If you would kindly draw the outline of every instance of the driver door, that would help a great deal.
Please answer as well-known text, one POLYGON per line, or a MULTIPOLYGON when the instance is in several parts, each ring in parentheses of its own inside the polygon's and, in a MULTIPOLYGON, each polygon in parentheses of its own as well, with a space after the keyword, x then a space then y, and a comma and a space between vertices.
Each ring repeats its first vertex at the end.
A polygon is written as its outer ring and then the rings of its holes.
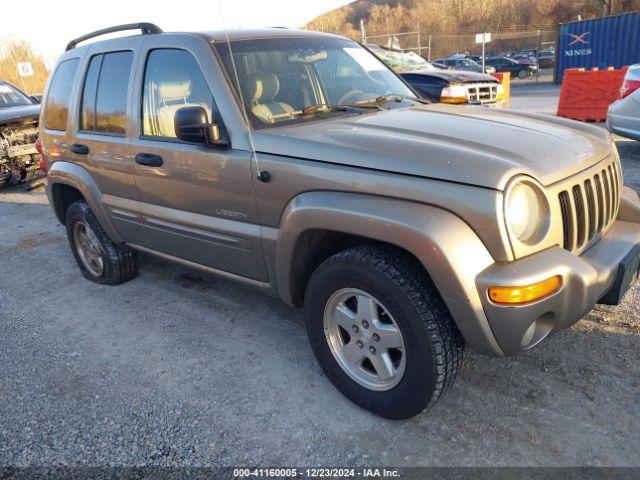
POLYGON ((206 110, 210 121, 223 125, 207 81, 194 54, 186 49, 165 47, 161 48, 147 47, 144 56, 142 77, 138 94, 140 105, 140 136, 132 141, 135 158, 134 177, 138 188, 141 205, 140 215, 144 232, 139 238, 139 247, 179 259, 260 281, 268 280, 260 242, 260 228, 252 188, 251 153, 231 148, 220 148, 183 142, 177 138, 174 127, 174 115, 180 108, 198 106, 206 110))

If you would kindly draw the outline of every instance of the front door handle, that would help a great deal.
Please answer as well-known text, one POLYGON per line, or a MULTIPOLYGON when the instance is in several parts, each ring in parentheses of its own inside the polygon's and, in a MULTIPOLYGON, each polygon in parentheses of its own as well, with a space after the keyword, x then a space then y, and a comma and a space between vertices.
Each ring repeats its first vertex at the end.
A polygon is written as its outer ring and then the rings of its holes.
POLYGON ((135 161, 140 165, 146 166, 159 167, 163 165, 163 160, 161 156, 155 154, 145 153, 138 153, 135 157, 135 161))
POLYGON ((90 152, 88 146, 80 144, 72 144, 70 147, 71 152, 81 155, 86 155, 90 152))

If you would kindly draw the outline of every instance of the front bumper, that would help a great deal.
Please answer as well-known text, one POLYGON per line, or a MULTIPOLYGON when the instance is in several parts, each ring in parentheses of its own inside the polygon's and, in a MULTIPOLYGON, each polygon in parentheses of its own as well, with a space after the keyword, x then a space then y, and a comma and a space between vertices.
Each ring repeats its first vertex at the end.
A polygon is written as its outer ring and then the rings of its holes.
POLYGON ((513 355, 532 348, 553 333, 567 328, 580 319, 593 308, 614 285, 619 275, 619 266, 640 244, 640 200, 637 195, 626 190, 618 219, 603 238, 579 256, 556 246, 514 262, 506 264, 494 264, 476 277, 476 283, 486 316, 493 334, 504 354, 513 355), (518 306, 507 306, 495 304, 489 300, 487 292, 490 286, 505 285, 526 285, 538 282, 556 275, 562 276, 562 287, 552 295, 530 304, 518 306))

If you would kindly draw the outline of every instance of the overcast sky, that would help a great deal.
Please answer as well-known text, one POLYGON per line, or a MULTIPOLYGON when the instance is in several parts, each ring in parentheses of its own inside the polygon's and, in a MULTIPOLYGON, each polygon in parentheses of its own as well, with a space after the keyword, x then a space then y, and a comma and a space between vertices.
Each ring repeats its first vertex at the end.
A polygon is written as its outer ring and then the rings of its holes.
MULTIPOLYGON (((0 39, 4 36, 19 37, 30 41, 36 50, 48 57, 60 55, 69 40, 95 30, 118 24, 146 21, 154 23, 165 31, 191 31, 219 29, 223 27, 219 12, 218 0, 110 0, 95 2, 88 0, 33 0, 25 4, 21 14, 9 18, 4 16, 0 30, 0 39)), ((270 26, 300 27, 319 14, 348 3, 350 0, 219 0, 227 28, 248 28, 270 26)))

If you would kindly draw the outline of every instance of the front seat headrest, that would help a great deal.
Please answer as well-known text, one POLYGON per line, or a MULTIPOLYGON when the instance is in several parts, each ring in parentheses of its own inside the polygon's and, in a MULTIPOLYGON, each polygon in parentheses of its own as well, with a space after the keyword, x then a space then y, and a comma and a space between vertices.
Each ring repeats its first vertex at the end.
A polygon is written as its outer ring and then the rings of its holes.
POLYGON ((252 81, 250 84, 254 90, 251 92, 252 102, 255 103, 263 103, 270 102, 275 98, 279 91, 280 85, 279 81, 276 75, 272 74, 257 74, 252 77, 252 81))

